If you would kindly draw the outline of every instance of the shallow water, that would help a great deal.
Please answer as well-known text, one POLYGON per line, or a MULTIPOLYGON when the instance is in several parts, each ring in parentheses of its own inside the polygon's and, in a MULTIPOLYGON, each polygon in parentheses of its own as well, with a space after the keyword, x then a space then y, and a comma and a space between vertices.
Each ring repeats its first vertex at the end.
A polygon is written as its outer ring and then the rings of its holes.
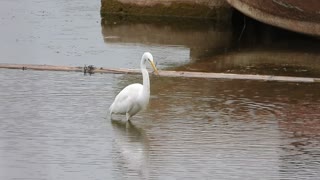
POLYGON ((112 68, 138 68, 140 58, 143 52, 148 51, 152 52, 158 63, 159 68, 167 67, 173 63, 185 62, 189 60, 189 50, 181 46, 171 46, 147 45, 143 43, 129 44, 109 44, 104 42, 104 37, 101 32, 100 1, 90 1, 78 0, 68 1, 64 0, 52 1, 40 1, 36 0, 26 1, 22 1, 0 0, 0 40, 0 48, 2 52, 0 56, 0 63, 37 64, 79 66, 90 65, 107 67, 112 68), (170 59, 176 59, 169 63, 167 55, 170 54, 170 59))
POLYGON ((143 52, 148 51, 152 52, 159 68, 164 69, 211 72, 282 75, 320 77, 320 46, 319 39, 307 37, 270 27, 247 19, 243 33, 241 34, 243 26, 243 17, 236 14, 232 22, 223 22, 209 20, 147 17, 117 16, 110 16, 100 17, 100 1, 73 0, 41 1, 35 0, 21 1, 1 0, 0 5, 0 48, 2 52, 0 56, 0 63, 39 64, 78 66, 93 65, 97 67, 118 68, 138 68, 140 59, 143 52))
MULTIPOLYGON (((172 78, 151 76, 151 98, 149 108, 133 117, 131 124, 121 121, 125 117, 117 116, 118 121, 110 121, 107 117, 107 110, 116 94, 128 84, 141 81, 141 77, 137 75, 94 74, 86 77, 82 73, 64 72, 29 71, 0 69, 0 179, 199 179, 317 179, 320 175, 320 102, 319 83, 287 83, 252 81, 172 78)), ((283 75, 319 77, 319 40, 304 37, 267 27, 268 32, 262 32, 262 28, 248 22, 247 27, 239 42, 239 31, 233 29, 232 24, 208 21, 147 18, 139 19, 117 16, 100 18, 99 10, 100 2, 75 0, 41 1, 36 0, 24 1, 1 0, 0 5, 0 50, 0 63, 16 63, 82 66, 91 64, 111 68, 136 68, 143 51, 151 51, 160 69, 171 69, 180 70, 283 75)))
POLYGON ((317 179, 320 174, 320 123, 320 95, 312 90, 320 88, 318 84, 301 84, 249 81, 226 81, 214 80, 152 77, 151 101, 148 109, 134 117, 131 124, 121 121, 124 116, 116 116, 117 122, 106 119, 107 109, 117 92, 129 83, 140 81, 140 76, 95 74, 91 76, 85 76, 80 73, 0 70, 1 83, 0 100, 1 104, 0 131, 0 179, 178 179, 192 178, 209 179, 317 179))

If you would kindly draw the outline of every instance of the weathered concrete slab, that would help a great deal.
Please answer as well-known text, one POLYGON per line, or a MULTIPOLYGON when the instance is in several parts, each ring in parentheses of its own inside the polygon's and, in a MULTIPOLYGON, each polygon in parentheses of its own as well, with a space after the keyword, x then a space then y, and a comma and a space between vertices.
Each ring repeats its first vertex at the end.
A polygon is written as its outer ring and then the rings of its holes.
POLYGON ((206 18, 222 18, 229 19, 231 16, 231 8, 225 0, 164 0, 101 0, 101 14, 111 13, 118 14, 144 15, 153 16, 168 16, 183 17, 206 18))

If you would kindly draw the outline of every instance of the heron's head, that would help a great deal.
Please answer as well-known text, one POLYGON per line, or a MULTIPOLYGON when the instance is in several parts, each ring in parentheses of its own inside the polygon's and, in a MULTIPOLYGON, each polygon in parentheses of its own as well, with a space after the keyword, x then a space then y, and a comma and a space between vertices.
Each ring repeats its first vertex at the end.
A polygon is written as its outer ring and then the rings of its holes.
POLYGON ((150 52, 146 52, 143 54, 143 58, 146 62, 147 60, 151 65, 156 75, 159 75, 157 68, 156 68, 152 54, 150 52))

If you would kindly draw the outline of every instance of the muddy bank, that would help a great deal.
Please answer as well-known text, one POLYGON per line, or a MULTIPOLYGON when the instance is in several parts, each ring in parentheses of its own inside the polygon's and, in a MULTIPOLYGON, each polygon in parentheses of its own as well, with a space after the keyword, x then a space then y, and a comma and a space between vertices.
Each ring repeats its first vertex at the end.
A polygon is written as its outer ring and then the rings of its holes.
POLYGON ((164 1, 158 0, 140 0, 136 1, 132 0, 101 0, 101 14, 119 14, 142 15, 154 16, 177 17, 187 17, 200 18, 219 19, 223 19, 228 20, 231 16, 232 11, 229 5, 223 0, 202 0, 198 1, 188 0, 179 1, 175 0, 168 0, 164 1))

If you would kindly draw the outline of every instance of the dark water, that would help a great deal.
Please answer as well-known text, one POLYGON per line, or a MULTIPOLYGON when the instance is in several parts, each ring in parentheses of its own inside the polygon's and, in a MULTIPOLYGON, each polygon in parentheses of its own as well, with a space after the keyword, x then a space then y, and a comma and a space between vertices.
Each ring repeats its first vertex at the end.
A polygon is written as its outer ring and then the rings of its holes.
MULTIPOLYGON (((133 117, 131 124, 121 121, 122 116, 118 116, 119 121, 110 122, 107 117, 107 110, 116 94, 128 84, 141 81, 141 76, 127 75, 97 74, 85 76, 81 73, 12 70, 0 69, 0 179, 196 179, 318 179, 320 175, 320 83, 285 83, 254 81, 196 79, 151 77, 151 97, 149 109, 133 117)), ((127 17, 123 16, 112 16, 101 18, 99 12, 100 1, 67 0, 45 1, 0 0, 0 63, 19 63, 81 66, 91 64, 98 66, 117 68, 137 68, 143 51, 151 51, 160 69, 168 69, 211 72, 221 72, 320 77, 319 56, 319 44, 317 39, 296 35, 247 20, 245 32, 241 36, 243 18, 234 19, 235 23, 211 21, 127 17)))
POLYGON ((127 44, 142 43, 151 45, 155 44, 175 46, 179 45, 189 50, 189 61, 178 63, 173 63, 176 57, 169 53, 164 55, 172 62, 170 66, 164 66, 164 68, 169 69, 186 71, 207 72, 235 73, 244 74, 258 74, 309 77, 320 77, 320 39, 309 37, 268 26, 249 19, 243 21, 243 16, 235 13, 235 17, 228 22, 222 22, 218 21, 183 19, 174 18, 164 19, 153 17, 146 17, 118 16, 110 15, 102 18, 102 33, 107 44, 127 44))

